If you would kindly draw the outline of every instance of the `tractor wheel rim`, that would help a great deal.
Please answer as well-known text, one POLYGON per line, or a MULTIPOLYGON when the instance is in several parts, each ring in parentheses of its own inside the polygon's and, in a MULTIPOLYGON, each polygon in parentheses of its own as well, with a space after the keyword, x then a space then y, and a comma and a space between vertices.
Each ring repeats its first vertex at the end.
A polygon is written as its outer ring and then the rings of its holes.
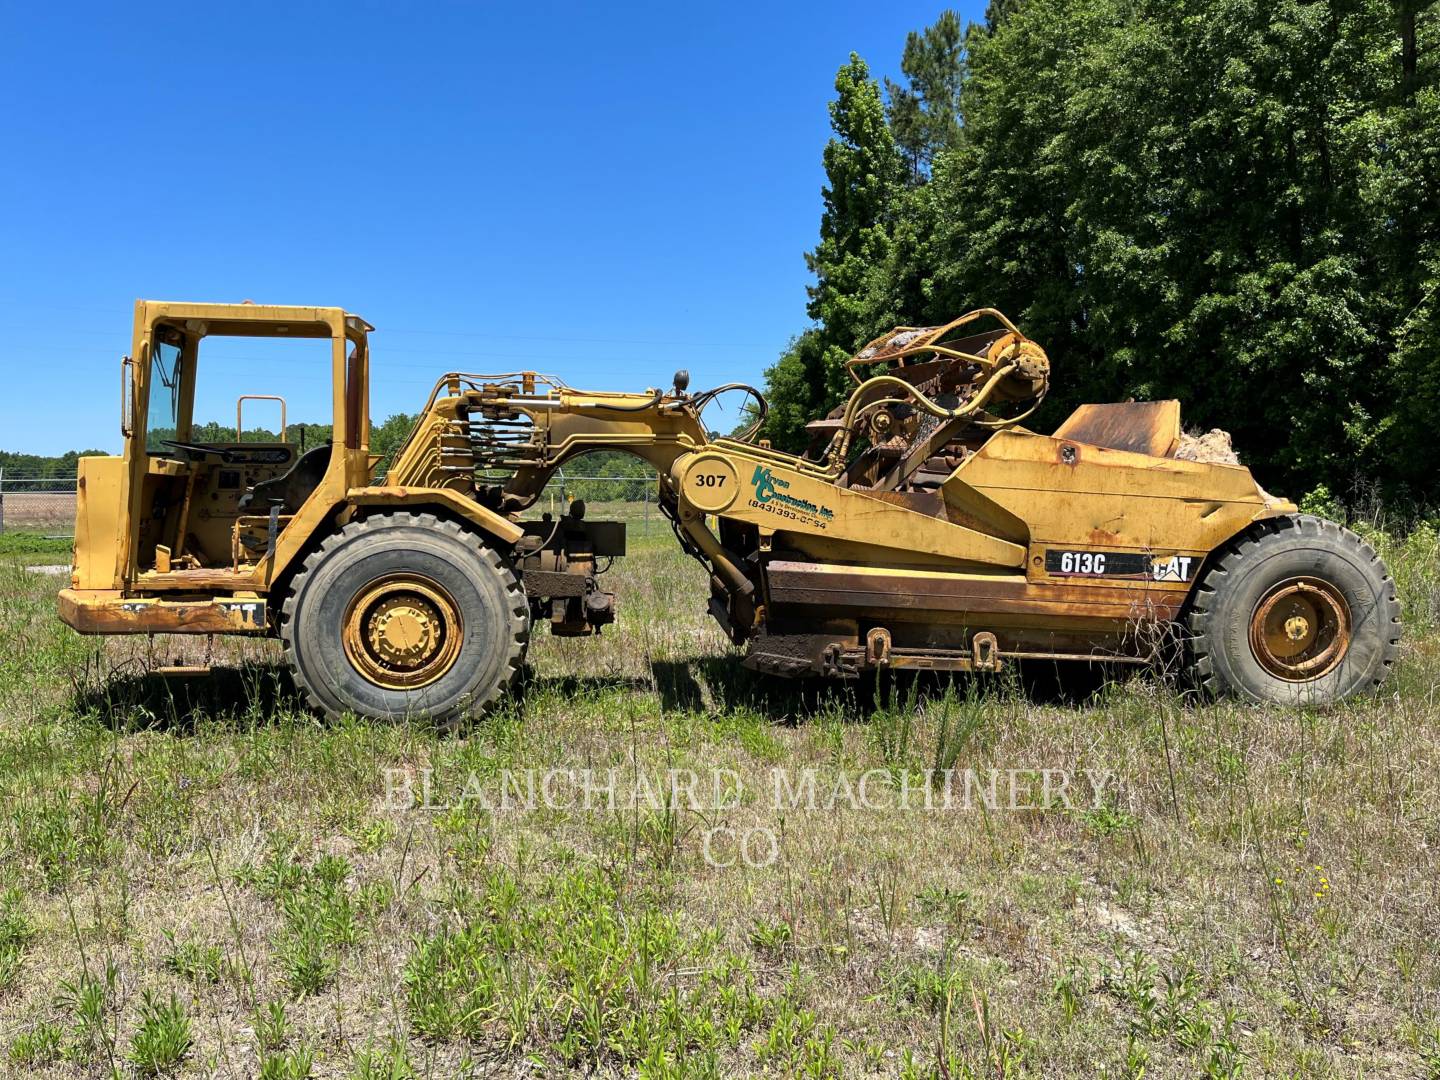
POLYGON ((446 590, 436 582, 419 574, 403 573, 384 576, 361 589, 347 606, 342 637, 345 654, 354 668, 369 681, 387 690, 418 689, 439 679, 454 666, 463 638, 463 626, 458 605, 446 590))
POLYGON ((1290 682, 1306 682, 1318 679, 1332 671, 1346 655, 1351 639, 1351 623, 1349 607, 1341 591, 1332 584, 1316 578, 1296 577, 1276 584, 1261 599, 1253 611, 1250 624, 1250 643, 1257 661, 1271 674, 1290 682))

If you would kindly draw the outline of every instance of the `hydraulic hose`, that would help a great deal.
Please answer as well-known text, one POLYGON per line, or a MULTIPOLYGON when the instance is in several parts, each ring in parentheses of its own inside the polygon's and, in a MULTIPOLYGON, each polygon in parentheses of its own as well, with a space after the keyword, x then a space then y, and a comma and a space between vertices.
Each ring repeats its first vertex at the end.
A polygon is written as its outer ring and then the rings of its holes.
POLYGON ((663 395, 660 390, 654 389, 650 400, 643 403, 634 405, 602 404, 597 403, 590 405, 591 409, 625 412, 642 412, 653 408, 661 402, 663 395))
POLYGON ((996 368, 969 401, 954 409, 946 409, 930 399, 914 385, 893 375, 882 374, 865 381, 852 393, 843 418, 840 438, 830 452, 828 464, 832 470, 841 467, 852 440, 855 421, 861 413, 871 408, 903 399, 887 398, 861 405, 861 398, 868 389, 884 386, 899 387, 925 413, 946 422, 971 415, 979 411, 988 400, 1001 380, 1016 370, 1016 365, 1012 363, 996 368))

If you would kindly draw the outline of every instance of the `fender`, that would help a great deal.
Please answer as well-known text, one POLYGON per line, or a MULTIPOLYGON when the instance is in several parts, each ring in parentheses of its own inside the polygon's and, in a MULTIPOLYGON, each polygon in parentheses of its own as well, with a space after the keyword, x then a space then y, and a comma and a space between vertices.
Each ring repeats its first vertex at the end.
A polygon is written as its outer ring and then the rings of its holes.
POLYGON ((394 486, 372 486, 348 489, 345 502, 353 506, 399 506, 414 508, 430 505, 438 505, 471 522, 488 534, 512 545, 524 534, 523 528, 507 518, 478 504, 455 491, 441 488, 394 486))

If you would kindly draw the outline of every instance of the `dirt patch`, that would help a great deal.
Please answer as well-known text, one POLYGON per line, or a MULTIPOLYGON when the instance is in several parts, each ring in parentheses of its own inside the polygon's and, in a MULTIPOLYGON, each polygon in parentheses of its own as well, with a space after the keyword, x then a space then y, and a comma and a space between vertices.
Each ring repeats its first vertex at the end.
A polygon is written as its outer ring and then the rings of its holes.
POLYGON ((1230 434, 1220 429, 1213 429, 1203 434, 1181 433, 1179 446, 1174 454, 1177 459, 1205 463, 1226 464, 1239 465, 1240 460, 1233 447, 1230 434))
POLYGON ((0 523, 12 528, 70 525, 74 522, 76 513, 76 494, 72 492, 36 492, 30 491, 17 493, 7 489, 0 498, 0 523))

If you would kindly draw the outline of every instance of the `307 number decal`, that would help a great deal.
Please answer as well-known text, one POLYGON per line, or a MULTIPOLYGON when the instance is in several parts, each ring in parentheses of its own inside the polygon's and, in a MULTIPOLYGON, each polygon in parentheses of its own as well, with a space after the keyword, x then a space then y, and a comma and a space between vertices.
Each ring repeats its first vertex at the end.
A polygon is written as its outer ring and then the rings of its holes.
POLYGON ((697 487, 718 488, 723 487, 727 479, 726 474, 703 474, 697 473, 694 477, 695 483, 697 487))

